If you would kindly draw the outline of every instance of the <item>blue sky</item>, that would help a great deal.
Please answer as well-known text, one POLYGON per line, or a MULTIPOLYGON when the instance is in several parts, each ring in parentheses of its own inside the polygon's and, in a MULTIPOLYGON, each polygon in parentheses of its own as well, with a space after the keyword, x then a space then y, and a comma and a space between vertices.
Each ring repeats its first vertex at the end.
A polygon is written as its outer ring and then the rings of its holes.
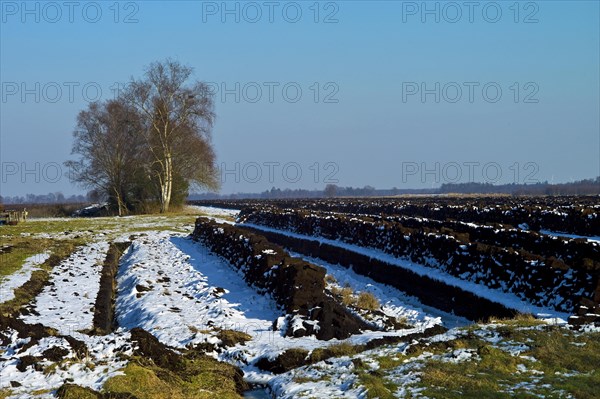
POLYGON ((195 77, 219 87, 215 95, 217 121, 213 133, 213 141, 223 173, 222 193, 256 192, 271 188, 321 188, 329 182, 345 186, 406 187, 430 187, 453 181, 530 182, 546 180, 560 182, 600 175, 599 1, 473 2, 471 10, 464 2, 343 1, 253 2, 150 1, 128 2, 40 2, 2 1, 0 41, 2 196, 62 191, 65 195, 85 191, 69 183, 67 176, 57 177, 57 166, 69 158, 76 115, 94 98, 107 99, 132 76, 139 77, 148 63, 170 57, 195 68, 195 77))

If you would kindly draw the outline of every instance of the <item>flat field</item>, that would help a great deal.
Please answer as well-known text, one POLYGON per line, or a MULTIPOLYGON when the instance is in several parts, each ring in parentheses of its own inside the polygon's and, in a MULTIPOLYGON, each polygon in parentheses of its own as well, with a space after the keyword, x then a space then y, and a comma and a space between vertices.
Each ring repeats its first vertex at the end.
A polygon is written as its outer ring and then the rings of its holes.
POLYGON ((600 207, 597 197, 545 198, 486 197, 434 198, 201 202, 173 214, 91 218, 39 218, 14 226, 1 226, 0 303, 0 398, 177 398, 270 397, 391 398, 534 397, 595 398, 600 384, 600 325, 598 316, 600 255, 600 207))

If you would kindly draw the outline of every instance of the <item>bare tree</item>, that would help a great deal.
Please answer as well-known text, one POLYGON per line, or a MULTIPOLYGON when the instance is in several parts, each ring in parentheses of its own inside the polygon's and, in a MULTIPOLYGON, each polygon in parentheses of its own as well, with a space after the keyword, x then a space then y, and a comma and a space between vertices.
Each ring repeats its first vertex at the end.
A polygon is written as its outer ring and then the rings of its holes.
POLYGON ((338 191, 338 189, 337 185, 333 184, 327 184, 324 190, 324 196, 330 198, 335 197, 338 191))
POLYGON ((150 170, 153 180, 158 184, 160 208, 161 212, 168 212, 173 192, 174 177, 179 173, 180 177, 195 184, 213 189, 219 187, 214 164, 214 154, 209 144, 210 132, 214 121, 213 100, 208 86, 201 82, 190 82, 192 69, 175 61, 167 60, 151 64, 142 80, 132 80, 124 96, 127 102, 137 110, 144 120, 143 133, 151 159, 150 170))
POLYGON ((71 171, 71 179, 85 187, 91 188, 105 193, 118 209, 118 214, 122 215, 128 212, 131 201, 130 195, 133 189, 132 185, 143 167, 144 140, 141 135, 142 125, 139 115, 134 108, 127 105, 123 100, 118 99, 100 103, 91 103, 87 110, 80 112, 77 119, 77 127, 74 133, 74 140, 72 153, 80 155, 80 159, 66 162, 71 171))

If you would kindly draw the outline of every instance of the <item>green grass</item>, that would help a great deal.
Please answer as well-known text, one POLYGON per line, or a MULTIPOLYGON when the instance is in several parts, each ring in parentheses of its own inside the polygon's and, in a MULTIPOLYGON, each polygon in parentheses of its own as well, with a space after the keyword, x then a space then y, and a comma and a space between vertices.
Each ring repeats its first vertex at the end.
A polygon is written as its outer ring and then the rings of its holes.
POLYGON ((49 245, 47 249, 51 252, 49 259, 39 266, 40 270, 33 271, 31 277, 27 283, 22 286, 15 289, 13 299, 0 304, 0 314, 7 315, 15 315, 19 311, 21 307, 32 301, 36 297, 47 282, 50 276, 50 273, 55 266, 71 254, 81 242, 74 240, 58 240, 49 245))
POLYGON ((600 333, 578 334, 562 329, 553 329, 543 334, 532 334, 528 337, 532 340, 530 351, 526 354, 537 358, 536 369, 544 372, 542 381, 551 385, 556 388, 570 393, 579 398, 598 398, 598 387, 600 387, 600 333), (568 377, 564 374, 575 374, 568 377))
POLYGON ((0 225, 0 237, 3 245, 13 246, 12 252, 0 254, 0 278, 11 274, 20 269, 24 261, 28 257, 45 251, 56 242, 66 239, 74 239, 82 243, 90 242, 97 239, 97 233, 105 233, 107 242, 119 235, 130 233, 138 233, 155 230, 160 231, 170 230, 180 232, 190 231, 188 227, 193 226, 197 217, 205 215, 191 208, 184 208, 180 210, 165 214, 139 215, 128 217, 70 218, 31 219, 15 226, 0 225), (45 237, 46 233, 56 237, 45 237))
POLYGON ((131 393, 136 397, 141 399, 152 398, 183 398, 183 392, 180 386, 182 382, 174 376, 171 379, 170 383, 165 381, 158 377, 156 372, 149 368, 138 365, 139 364, 129 363, 124 370, 124 375, 114 377, 108 380, 104 386, 104 390, 108 392, 121 393, 131 393))
POLYGON ((10 251, 0 254, 0 281, 2 281, 4 277, 8 276, 21 269, 26 258, 42 253, 47 250, 52 246, 51 240, 45 239, 28 239, 21 237, 16 237, 4 240, 3 241, 3 245, 7 245, 11 247, 10 251))
POLYGON ((429 361, 422 371, 421 380, 421 385, 426 388, 423 392, 424 395, 434 398, 485 398, 508 397, 499 393, 501 384, 514 385, 523 379, 517 375, 517 364, 522 363, 506 352, 490 346, 484 346, 479 351, 480 361, 466 361, 455 363, 433 360, 429 361))
POLYGON ((70 218, 32 219, 14 226, 0 226, 0 236, 4 238, 14 238, 26 234, 35 235, 44 233, 55 234, 66 232, 88 234, 93 234, 99 232, 106 232, 110 238, 117 234, 155 230, 173 230, 180 231, 184 225, 193 225, 197 217, 203 215, 189 211, 182 211, 173 213, 150 215, 139 215, 128 217, 70 218))
POLYGON ((421 376, 420 387, 425 388, 422 392, 426 396, 434 398, 502 398, 517 397, 526 398, 543 396, 548 397, 564 397, 566 393, 578 398, 595 398, 598 394, 597 388, 600 384, 600 333, 575 333, 564 328, 554 327, 532 328, 536 323, 525 320, 513 320, 496 329, 504 338, 499 347, 483 345, 475 340, 461 340, 461 346, 476 349, 480 359, 461 362, 456 364, 437 360, 426 360, 421 376), (502 349, 502 344, 525 344, 530 348, 517 356, 502 349), (530 383, 527 389, 517 387, 523 383, 530 383), (526 372, 518 371, 518 365, 524 365, 526 372))
POLYGON ((419 389, 419 394, 432 398, 533 398, 544 397, 549 398, 570 397, 588 399, 597 398, 600 384, 600 333, 586 333, 574 332, 562 327, 549 326, 529 316, 518 316, 509 320, 494 320, 492 324, 477 324, 461 329, 462 333, 457 339, 445 342, 429 343, 425 341, 414 343, 402 353, 392 349, 389 355, 375 356, 371 359, 377 361, 379 368, 375 370, 359 358, 354 359, 357 384, 364 387, 368 398, 391 398, 397 389, 392 372, 405 365, 412 365, 419 375, 418 382, 411 384, 411 388, 419 389), (458 349, 469 349, 477 354, 473 358, 456 363, 448 361, 447 355, 458 349), (490 344, 476 334, 484 325, 488 332, 495 331, 501 336, 499 344, 490 344), (525 345, 525 350, 519 354, 508 350, 512 345, 525 345))
POLYGON ((180 232, 187 232, 200 214, 185 207, 182 211, 159 215, 139 215, 131 217, 71 218, 32 219, 14 226, 0 225, 0 237, 3 245, 12 247, 10 251, 0 254, 0 281, 21 269, 26 259, 31 256, 42 253, 48 250, 52 251, 63 242, 67 241, 82 245, 97 239, 97 233, 105 233, 107 242, 120 235, 129 233, 134 234, 152 230, 163 231, 170 230, 180 232), (47 234, 56 237, 46 237, 47 234))
POLYGON ((378 363, 381 369, 392 369, 400 366, 406 358, 406 356, 398 355, 397 355, 393 357, 389 356, 380 356, 375 359, 378 363))
POLYGON ((353 345, 346 343, 340 343, 321 348, 316 348, 310 353, 308 363, 314 363, 333 357, 351 356, 359 353, 364 350, 364 347, 359 345, 353 345))
POLYGON ((186 359, 184 369, 178 370, 177 374, 157 366, 143 359, 135 359, 127 365, 124 370, 124 375, 114 377, 108 380, 104 386, 103 392, 107 394, 131 394, 140 399, 160 399, 167 398, 172 399, 187 398, 194 399, 217 398, 241 398, 237 392, 233 376, 233 367, 229 365, 207 357, 186 359))
POLYGON ((398 387, 396 384, 383 378, 383 375, 376 371, 372 372, 360 372, 358 375, 358 380, 361 386, 363 386, 366 390, 366 397, 370 399, 378 398, 381 399, 395 399, 394 393, 398 387))

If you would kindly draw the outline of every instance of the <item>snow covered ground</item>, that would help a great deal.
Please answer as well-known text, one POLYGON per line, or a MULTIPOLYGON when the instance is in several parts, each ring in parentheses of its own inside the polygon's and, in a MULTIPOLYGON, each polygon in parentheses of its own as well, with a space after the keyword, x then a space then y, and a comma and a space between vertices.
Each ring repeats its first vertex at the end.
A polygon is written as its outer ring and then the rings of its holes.
POLYGON ((39 269, 39 265, 43 264, 50 256, 50 252, 46 252, 38 254, 29 257, 25 260, 20 270, 3 279, 0 279, 0 303, 12 300, 14 297, 14 289, 20 287, 30 279, 33 272, 34 271, 39 269))
MULTIPOLYGON (((523 342, 515 342, 512 336, 507 336, 505 330, 507 326, 502 323, 493 323, 486 325, 473 325, 467 329, 457 328, 421 341, 384 346, 354 355, 328 359, 311 365, 300 367, 274 377, 269 384, 270 389, 278 399, 308 398, 316 397, 361 398, 373 397, 368 395, 363 380, 370 381, 374 376, 381 382, 389 384, 386 397, 406 398, 429 397, 422 394, 424 388, 420 383, 424 369, 428 365, 439 363, 448 363, 467 368, 482 361, 482 356, 486 358, 486 362, 498 362, 497 367, 507 367, 500 359, 507 355, 516 365, 515 374, 520 376, 512 381, 496 381, 495 392, 500 397, 512 397, 520 395, 535 397, 546 397, 547 390, 552 389, 552 397, 574 397, 566 392, 543 381, 544 372, 538 370, 542 367, 537 359, 527 354, 537 344, 530 338, 536 334, 543 334, 547 326, 543 324, 532 326, 523 325, 512 327, 524 335, 523 342), (491 355, 485 350, 481 350, 481 345, 505 355, 491 355), (416 346, 423 348, 410 352, 408 351, 416 346), (459 345, 451 345, 454 340, 459 345)), ((578 371, 571 374, 564 374, 566 378, 581 375, 578 371)), ((575 346, 586 346, 586 343, 570 342, 575 346)), ((549 379, 560 378, 561 373, 557 372, 549 379)), ((378 393, 383 393, 384 387, 379 385, 378 393)), ((575 336, 569 339, 578 340, 582 338, 575 336)), ((435 397, 447 397, 443 394, 435 397)), ((453 378, 449 374, 445 378, 453 378)))
POLYGON ((101 271, 109 246, 108 242, 100 241, 80 248, 67 259, 55 267, 51 275, 51 284, 47 285, 32 305, 31 314, 23 317, 24 321, 30 324, 40 323, 48 327, 54 328, 62 334, 69 335, 79 339, 84 335, 81 331, 92 328, 95 302, 99 287, 101 271))
MULTIPOLYGON (((410 344, 405 343, 382 347, 366 351, 356 355, 328 359, 311 365, 298 368, 274 377, 269 386, 278 399, 308 398, 315 397, 356 398, 368 398, 367 393, 359 378, 360 372, 376 372, 380 370, 378 359, 384 358, 395 359, 401 357, 410 344)), ((385 372, 389 380, 402 387, 402 391, 395 392, 395 396, 400 398, 409 397, 418 393, 410 384, 418 381, 418 370, 423 360, 430 359, 459 363, 472 359, 475 355, 472 350, 459 350, 445 355, 435 355, 428 353, 417 357, 405 365, 385 372)), ((457 330, 451 330, 450 333, 435 336, 431 340, 448 340, 454 338, 457 330)))
MULTIPOLYGON (((259 294, 244 281, 242 274, 201 244, 190 239, 185 231, 190 227, 179 219, 177 230, 120 231, 118 225, 127 225, 131 230, 168 226, 169 219, 128 217, 115 219, 106 230, 97 230, 89 235, 95 239, 78 249, 52 271, 50 283, 29 307, 30 314, 22 318, 28 323, 41 323, 84 342, 89 354, 81 359, 63 337, 47 337, 30 346, 29 339, 19 339, 14 331, 1 332, 8 337, 8 343, 0 347, 0 390, 10 388, 14 398, 28 398, 31 391, 40 391, 39 397, 53 397, 53 391, 70 379, 80 385, 99 390, 108 379, 119 374, 126 363, 125 356, 132 353, 128 330, 134 327, 143 327, 165 344, 178 348, 211 343, 217 349, 210 355, 241 367, 248 382, 268 385, 276 398, 318 397, 366 398, 357 364, 375 371, 379 367, 375 359, 382 356, 394 357, 405 349, 405 343, 368 351, 358 355, 333 358, 277 375, 257 369, 254 364, 261 357, 274 358, 289 348, 301 348, 309 351, 341 343, 362 344, 376 338, 411 334, 440 323, 448 327, 467 326, 468 320, 422 305, 417 299, 340 266, 298 255, 325 268, 339 287, 349 286, 355 292, 369 291, 378 299, 386 315, 404 319, 415 328, 396 331, 369 331, 343 340, 320 341, 313 337, 292 338, 283 336, 284 326, 279 322, 284 314, 270 297, 259 294), (117 279, 116 317, 120 328, 114 333, 101 337, 87 335, 85 331, 92 327, 95 300, 99 288, 100 274, 110 240, 128 240, 132 234, 132 245, 122 258, 117 279), (37 371, 32 365, 23 372, 17 369, 20 359, 27 355, 39 356, 51 348, 67 351, 59 365, 45 359, 37 371), (218 336, 221 330, 236 330, 250 335, 251 341, 224 348, 218 336)), ((28 258, 20 272, 2 281, 1 289, 11 290, 25 282, 28 274, 47 258, 47 253, 28 258)), ((397 397, 418 393, 409 389, 419 370, 407 365, 386 373, 406 391, 395 392, 397 397)), ((238 211, 201 207, 194 207, 198 212, 224 223, 231 223, 238 211)), ((466 361, 473 358, 473 353, 464 350, 446 356, 448 361, 466 361)), ((491 333, 485 339, 500 345, 499 338, 491 333)), ((457 330, 451 330, 442 340, 452 339, 457 330)), ((62 233, 47 233, 50 238, 61 238, 62 233)), ((375 256, 385 256, 370 250, 364 250, 375 256)), ((519 350, 514 346, 505 350, 519 350)))
MULTIPOLYGON (((129 252, 123 259, 118 279, 117 318, 120 326, 128 328, 139 326, 149 331, 163 343, 176 347, 184 347, 201 343, 218 344, 217 329, 235 330, 249 334, 253 340, 214 354, 218 359, 229 361, 241 367, 245 371, 247 380, 256 383, 266 383, 273 375, 255 369, 252 363, 262 356, 273 358, 289 348, 302 348, 310 350, 340 342, 336 340, 322 342, 313 337, 291 338, 283 336, 283 325, 273 332, 273 324, 284 314, 270 298, 259 294, 245 282, 241 274, 222 259, 212 254, 202 245, 182 235, 164 232, 145 235, 135 239, 129 252)), ((414 299, 409 299, 412 305, 404 305, 401 298, 394 298, 394 289, 385 287, 375 291, 381 295, 387 311, 397 316, 406 317, 415 325, 415 329, 387 332, 370 331, 348 338, 345 342, 357 344, 385 336, 413 333, 440 323, 439 316, 432 317, 417 307, 414 299)), ((346 277, 356 285, 369 283, 351 273, 346 277)), ((447 317, 454 323, 460 323, 458 318, 447 317)), ((337 269, 336 274, 341 277, 343 272, 337 269)))
POLYGON ((47 398, 54 397, 53 391, 70 379, 80 385, 100 390, 106 380, 120 373, 126 362, 120 359, 120 355, 131 353, 128 334, 124 329, 105 337, 89 336, 83 331, 92 328, 95 301, 99 287, 100 274, 108 247, 108 242, 99 241, 82 247, 54 268, 50 278, 50 282, 30 306, 28 315, 21 317, 27 324, 39 323, 57 330, 59 334, 73 337, 83 342, 87 348, 85 357, 81 358, 64 338, 54 337, 43 338, 38 342, 24 350, 23 346, 29 346, 31 339, 19 339, 16 332, 11 332, 9 344, 0 348, 0 389, 11 387, 14 394, 11 398, 29 398, 34 390, 41 393, 35 397, 47 398), (59 366, 53 366, 53 361, 43 360, 36 367, 30 366, 23 371, 18 370, 19 360, 26 356, 38 356, 43 357, 46 350, 59 350, 64 352, 59 366))
POLYGON ((85 357, 79 357, 64 338, 52 337, 44 338, 34 345, 22 351, 23 346, 28 344, 30 339, 19 339, 16 335, 16 331, 11 337, 11 344, 0 348, 0 389, 12 388, 10 399, 43 398, 55 398, 54 392, 67 381, 72 381, 82 386, 100 390, 106 381, 114 376, 123 374, 120 370, 128 363, 121 356, 133 354, 129 339, 129 333, 121 331, 104 337, 87 337, 83 340, 89 350, 85 357), (64 350, 66 354, 62 358, 58 365, 51 361, 47 360, 36 362, 38 370, 30 365, 24 372, 18 369, 19 359, 28 356, 36 356, 43 357, 46 350, 64 350), (38 392, 34 396, 31 392, 38 392))
POLYGON ((354 399, 359 398, 367 398, 364 389, 358 384, 358 379, 354 372, 354 364, 350 357, 343 357, 331 359, 309 366, 299 368, 275 377, 269 384, 270 391, 279 399, 309 398, 316 397, 325 398, 329 397, 354 399))
POLYGON ((416 297, 410 296, 399 290, 393 287, 376 282, 368 277, 358 274, 349 269, 339 265, 333 265, 322 260, 309 257, 296 253, 291 252, 291 255, 302 258, 312 263, 325 268, 328 274, 334 277, 336 281, 335 285, 339 288, 348 286, 355 292, 370 292, 379 300, 382 312, 389 316, 399 319, 405 318, 409 324, 423 328, 427 328, 437 324, 442 324, 449 328, 467 325, 471 323, 466 319, 422 304, 416 297))
POLYGON ((118 277, 118 297, 116 305, 116 312, 119 325, 129 328, 140 326, 153 334, 163 343, 176 347, 183 347, 213 339, 212 335, 200 332, 216 328, 249 331, 258 336, 267 335, 279 313, 273 301, 254 292, 232 268, 219 258, 211 254, 201 245, 180 234, 162 233, 144 235, 134 241, 128 254, 123 259, 118 277))

